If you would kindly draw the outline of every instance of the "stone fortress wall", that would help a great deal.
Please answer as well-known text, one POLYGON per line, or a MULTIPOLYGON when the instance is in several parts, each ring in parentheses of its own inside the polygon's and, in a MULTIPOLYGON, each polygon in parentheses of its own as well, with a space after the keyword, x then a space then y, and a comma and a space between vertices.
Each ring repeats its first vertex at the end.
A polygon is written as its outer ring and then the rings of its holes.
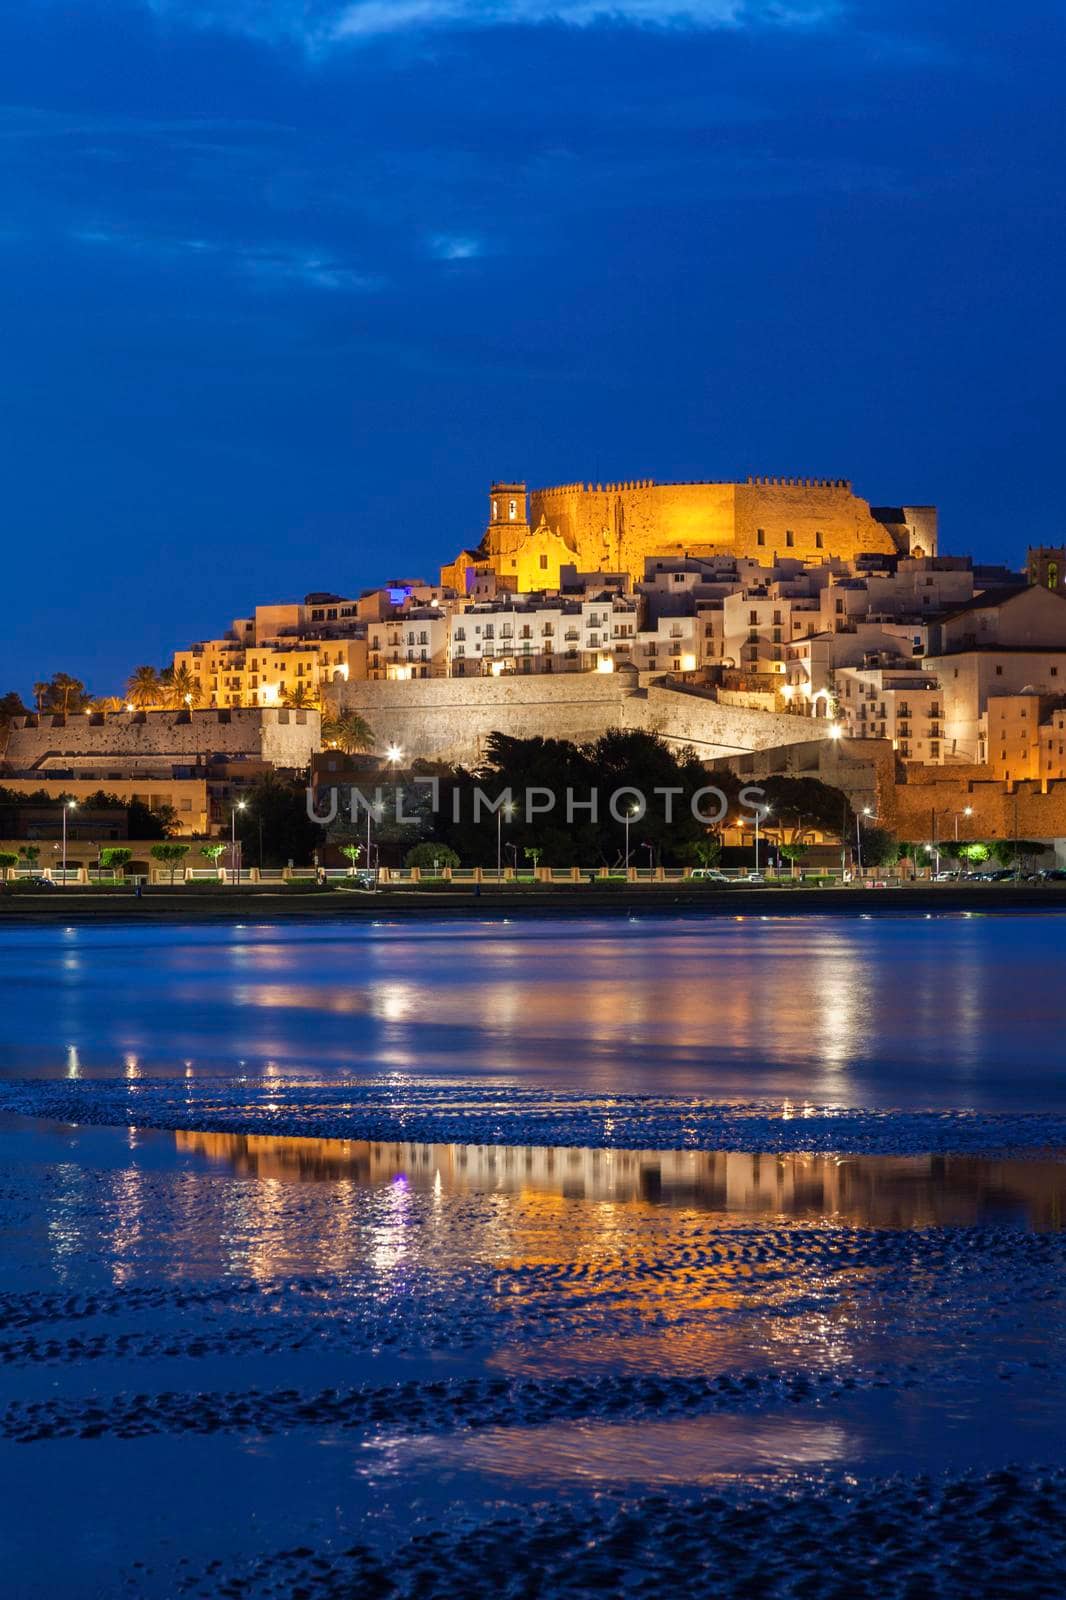
POLYGON ((41 770, 99 763, 112 759, 120 766, 157 763, 190 764, 212 758, 250 758, 293 770, 306 767, 320 744, 320 712, 312 710, 246 708, 229 710, 156 711, 18 717, 13 720, 5 744, 0 747, 1 765, 11 772, 41 770))
MULTIPOLYGON (((575 483, 526 491, 524 483, 492 485, 493 514, 474 560, 493 568, 522 592, 556 587, 561 564, 573 564, 581 571, 627 572, 635 582, 643 578, 645 558, 654 556, 733 554, 771 564, 780 557, 819 562, 830 557, 852 559, 863 554, 936 554, 937 521, 934 507, 872 508, 845 479, 752 477, 744 481, 661 483, 646 479, 601 484, 575 483)), ((442 570, 442 581, 462 588, 469 552, 442 570)))
POLYGON ((539 675, 477 679, 434 679, 407 681, 353 681, 335 686, 331 699, 365 717, 375 734, 375 754, 395 744, 407 760, 420 758, 472 765, 483 755, 487 737, 495 731, 514 737, 542 737, 587 742, 614 728, 658 733, 677 748, 688 745, 704 760, 811 739, 813 723, 807 719, 721 705, 705 697, 654 683, 639 688, 636 673, 539 675))

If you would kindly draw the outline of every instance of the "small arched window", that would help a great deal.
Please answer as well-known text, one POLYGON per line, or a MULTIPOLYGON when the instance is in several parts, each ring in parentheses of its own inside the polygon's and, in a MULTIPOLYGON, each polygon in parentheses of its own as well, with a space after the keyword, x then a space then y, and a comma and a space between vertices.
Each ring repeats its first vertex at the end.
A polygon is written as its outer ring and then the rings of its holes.
POLYGON ((517 502, 514 498, 509 501, 509 520, 515 520, 517 515, 517 502))
POLYGON ((1059 570, 1057 562, 1049 562, 1047 568, 1047 585, 1049 589, 1056 589, 1058 585, 1059 570))
POLYGON ((492 518, 494 521, 498 519, 498 501, 493 497, 492 504, 492 518))

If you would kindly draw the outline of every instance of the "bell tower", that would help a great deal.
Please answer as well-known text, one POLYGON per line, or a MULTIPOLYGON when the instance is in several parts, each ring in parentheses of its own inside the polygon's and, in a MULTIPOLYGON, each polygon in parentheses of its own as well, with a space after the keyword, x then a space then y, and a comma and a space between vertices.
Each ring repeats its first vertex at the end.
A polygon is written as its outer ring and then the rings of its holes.
POLYGON ((489 516, 489 532, 506 529, 513 531, 528 532, 527 498, 526 483, 493 482, 490 489, 489 516))

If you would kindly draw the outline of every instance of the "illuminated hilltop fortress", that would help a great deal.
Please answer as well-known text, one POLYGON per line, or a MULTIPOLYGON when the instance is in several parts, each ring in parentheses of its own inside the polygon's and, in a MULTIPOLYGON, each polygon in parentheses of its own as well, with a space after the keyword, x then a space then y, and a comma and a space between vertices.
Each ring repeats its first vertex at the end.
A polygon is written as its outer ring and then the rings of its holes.
POLYGON ((646 557, 734 555, 753 558, 768 566, 789 557, 806 563, 871 554, 936 555, 937 511, 931 506, 872 508, 842 479, 750 478, 743 482, 660 483, 640 480, 595 485, 579 483, 528 491, 524 483, 493 483, 490 492, 489 524, 479 547, 465 550, 441 571, 441 583, 466 593, 477 575, 494 572, 501 586, 524 592, 558 588, 562 566, 575 566, 579 571, 628 573, 634 582, 643 578, 646 557))

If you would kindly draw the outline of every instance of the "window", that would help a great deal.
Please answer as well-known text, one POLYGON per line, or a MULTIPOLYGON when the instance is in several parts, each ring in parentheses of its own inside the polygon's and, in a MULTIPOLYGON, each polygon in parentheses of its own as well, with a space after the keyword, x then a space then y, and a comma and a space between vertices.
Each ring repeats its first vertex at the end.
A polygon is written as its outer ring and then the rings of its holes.
POLYGON ((792 548, 794 545, 794 535, 792 530, 786 530, 785 540, 786 538, 786 547, 792 548))
POLYGON ((511 520, 515 520, 517 516, 517 502, 514 498, 509 501, 508 511, 509 519, 511 520))
POLYGON ((540 569, 545 572, 548 567, 548 556, 545 554, 541 554, 539 560, 540 569))
POLYGON ((995 672, 997 676, 1002 676, 1003 670, 1002 665, 996 665, 995 672))
POLYGON ((765 532, 762 528, 756 529, 756 541, 758 546, 765 546, 765 532))
POLYGON ((751 610, 749 613, 749 625, 753 627, 758 624, 758 610, 751 610))
POLYGON ((815 531, 815 546, 818 550, 823 548, 823 535, 821 531, 815 531))
POLYGON ((493 497, 492 504, 492 516, 493 520, 498 520, 498 501, 493 497))
POLYGON ((1058 564, 1054 562, 1049 562, 1047 569, 1047 585, 1049 589, 1056 589, 1058 585, 1058 564))

